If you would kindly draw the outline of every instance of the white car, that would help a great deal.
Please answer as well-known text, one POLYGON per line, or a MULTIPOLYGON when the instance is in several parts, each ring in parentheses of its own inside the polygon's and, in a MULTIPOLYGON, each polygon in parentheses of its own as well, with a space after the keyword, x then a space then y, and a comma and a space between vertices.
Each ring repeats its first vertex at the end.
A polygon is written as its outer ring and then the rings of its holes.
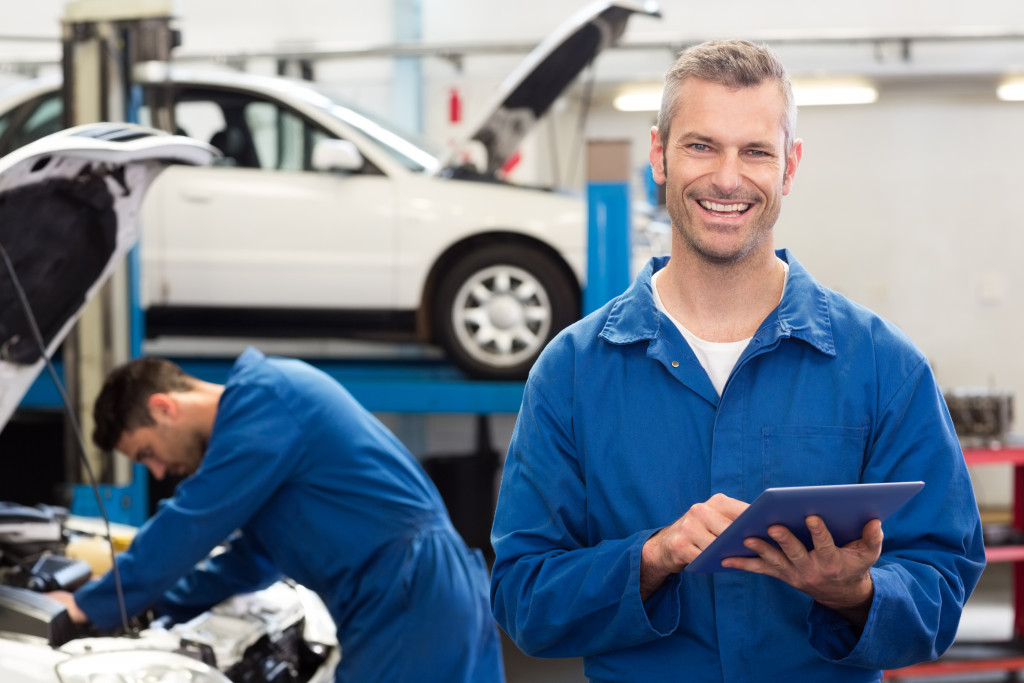
MULTIPOLYGON (((586 66, 620 37, 633 13, 658 15, 653 5, 615 0, 599 1, 573 16, 544 41, 508 79, 464 144, 456 144, 447 156, 439 154, 304 82, 211 70, 176 70, 136 74, 146 103, 162 92, 173 97, 175 125, 180 133, 209 142, 224 152, 223 164, 168 169, 151 190, 143 210, 141 250, 142 299, 147 336, 288 337, 349 337, 411 339, 440 345, 451 361, 475 378, 522 379, 545 344, 560 329, 579 317, 586 271, 587 215, 583 197, 500 182, 496 174, 527 132, 586 66), (485 151, 484 169, 469 168, 456 161, 469 144, 485 151)), ((61 126, 62 100, 58 78, 21 83, 0 93, 0 155, 61 126)), ((148 122, 149 111, 143 106, 139 120, 148 122)))
MULTIPOLYGON (((302 587, 284 580, 256 593, 240 595, 174 623, 164 616, 146 614, 127 620, 113 633, 73 625, 62 604, 44 594, 53 590, 73 590, 93 576, 98 547, 117 547, 116 537, 102 542, 95 520, 70 517, 65 509, 42 505, 33 507, 0 502, 0 681, 16 683, 178 682, 209 683, 330 683, 341 654, 329 613, 318 597, 302 587)), ((195 140, 129 124, 92 124, 62 131, 31 143, 0 159, 0 427, 5 426, 22 398, 78 318, 83 308, 137 240, 138 213, 153 179, 170 166, 208 164, 218 155, 213 147, 195 140)))

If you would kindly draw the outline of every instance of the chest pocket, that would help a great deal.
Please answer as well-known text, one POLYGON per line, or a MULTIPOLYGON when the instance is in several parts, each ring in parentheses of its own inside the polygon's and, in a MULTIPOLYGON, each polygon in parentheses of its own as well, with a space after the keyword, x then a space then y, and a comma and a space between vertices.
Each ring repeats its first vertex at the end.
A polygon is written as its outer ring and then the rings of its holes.
POLYGON ((868 432, 867 427, 777 425, 764 427, 762 432, 764 487, 857 483, 862 471, 868 432))

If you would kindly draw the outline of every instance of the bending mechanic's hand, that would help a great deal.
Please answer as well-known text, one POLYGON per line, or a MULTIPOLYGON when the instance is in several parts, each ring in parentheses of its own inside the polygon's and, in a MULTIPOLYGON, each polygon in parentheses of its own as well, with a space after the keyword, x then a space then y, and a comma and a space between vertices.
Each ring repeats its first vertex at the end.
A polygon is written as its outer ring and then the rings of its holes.
POLYGON ((880 557, 883 535, 880 520, 872 520, 865 525, 860 539, 839 547, 834 544, 832 536, 819 516, 808 516, 806 522, 815 547, 810 551, 785 527, 776 524, 768 529, 769 536, 779 544, 779 548, 759 538, 747 538, 743 544, 758 554, 757 558, 730 558, 722 561, 723 566, 771 576, 779 579, 812 597, 817 602, 838 612, 855 625, 862 628, 866 622, 873 597, 873 584, 869 570, 880 557))
POLYGON ((72 593, 65 591, 53 591, 46 593, 46 595, 64 605, 72 622, 78 624, 83 624, 88 622, 88 618, 82 610, 78 607, 76 602, 72 593))
POLYGON ((641 597, 645 601, 659 588, 670 575, 680 572, 736 518, 750 504, 718 493, 705 502, 693 505, 679 520, 653 534, 643 546, 641 563, 640 582, 641 597))

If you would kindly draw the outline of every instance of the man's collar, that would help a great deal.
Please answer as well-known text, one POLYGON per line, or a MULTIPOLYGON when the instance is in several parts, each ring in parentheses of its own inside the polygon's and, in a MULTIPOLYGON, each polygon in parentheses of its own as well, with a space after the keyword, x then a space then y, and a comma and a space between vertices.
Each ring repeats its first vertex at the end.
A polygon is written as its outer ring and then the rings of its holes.
MULTIPOLYGON (((781 337, 795 337, 812 345, 826 355, 834 356, 836 352, 828 300, 824 289, 787 249, 780 249, 775 253, 789 265, 789 276, 782 300, 777 308, 765 320, 755 335, 762 337, 763 343, 770 343, 781 337)), ((663 319, 656 308, 651 287, 651 276, 668 264, 669 256, 653 257, 638 275, 630 288, 611 304, 605 324, 599 336, 612 344, 628 344, 657 338, 663 319)))

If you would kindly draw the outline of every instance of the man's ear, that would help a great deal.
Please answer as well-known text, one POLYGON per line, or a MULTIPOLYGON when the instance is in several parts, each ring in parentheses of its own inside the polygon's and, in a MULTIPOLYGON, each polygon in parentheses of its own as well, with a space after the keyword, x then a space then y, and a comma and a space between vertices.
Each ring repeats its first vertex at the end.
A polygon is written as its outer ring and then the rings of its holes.
POLYGON ((790 152, 787 154, 786 167, 784 171, 783 195, 788 195, 791 190, 794 176, 802 158, 803 147, 802 140, 798 139, 793 142, 790 152))
POLYGON ((162 418, 176 418, 178 413, 178 406, 176 400, 166 393, 155 393, 150 396, 147 402, 147 406, 153 419, 158 421, 162 418))
POLYGON ((666 170, 664 167, 665 158, 664 149, 657 126, 652 126, 650 133, 651 141, 649 156, 652 171, 652 175, 655 182, 660 185, 665 183, 666 175, 666 170))

